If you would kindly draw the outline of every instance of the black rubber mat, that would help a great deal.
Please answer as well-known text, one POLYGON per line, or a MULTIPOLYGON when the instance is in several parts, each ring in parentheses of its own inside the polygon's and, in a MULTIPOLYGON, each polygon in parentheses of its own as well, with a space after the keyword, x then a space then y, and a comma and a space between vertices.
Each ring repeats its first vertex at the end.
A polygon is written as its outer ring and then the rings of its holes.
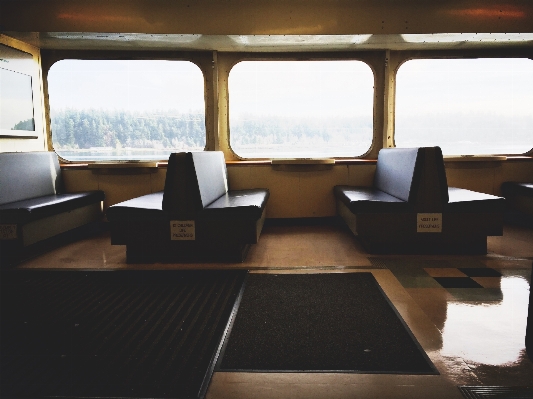
POLYGON ((248 274, 244 293, 233 325, 217 367, 219 371, 299 372, 340 372, 434 374, 439 374, 397 312, 386 297, 371 273, 305 274, 296 275, 248 274))
POLYGON ((1 273, 0 364, 0 390, 3 397, 73 397, 198 398, 205 394, 229 320, 242 287, 246 271, 65 271, 10 270, 1 273))
POLYGON ((497 386, 460 386, 459 389, 466 399, 533 399, 533 386, 529 387, 519 387, 497 386))

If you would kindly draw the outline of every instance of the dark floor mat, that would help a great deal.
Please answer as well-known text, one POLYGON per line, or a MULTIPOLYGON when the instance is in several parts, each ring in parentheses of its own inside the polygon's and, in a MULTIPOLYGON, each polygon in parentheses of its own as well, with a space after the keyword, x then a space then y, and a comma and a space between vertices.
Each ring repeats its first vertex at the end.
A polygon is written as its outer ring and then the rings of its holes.
POLYGON ((518 387, 496 386, 460 386, 459 389, 466 399, 533 399, 533 387, 518 387))
POLYGON ((197 398, 203 396, 210 379, 223 336, 246 275, 244 271, 63 271, 12 270, 1 273, 0 366, 0 389, 3 397, 43 397, 52 396, 75 397, 197 398))
POLYGON ((345 274, 314 274, 286 275, 252 274, 248 275, 242 300, 218 366, 219 371, 324 371, 378 373, 439 374, 382 291, 371 273, 349 273, 345 274))

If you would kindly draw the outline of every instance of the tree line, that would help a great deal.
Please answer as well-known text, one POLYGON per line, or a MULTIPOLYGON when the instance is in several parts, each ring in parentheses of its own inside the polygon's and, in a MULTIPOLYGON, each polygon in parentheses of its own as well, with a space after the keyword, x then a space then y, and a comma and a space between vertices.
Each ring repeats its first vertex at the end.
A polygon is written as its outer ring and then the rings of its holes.
POLYGON ((320 146, 326 144, 335 144, 352 143, 363 138, 371 139, 373 128, 372 116, 366 117, 321 116, 307 117, 277 116, 266 115, 259 117, 244 116, 240 118, 235 118, 230 121, 231 139, 232 146, 248 146, 252 145, 265 146, 285 144, 303 146, 320 146))
MULTIPOLYGON (((135 113, 127 111, 110 111, 93 109, 87 110, 66 109, 51 112, 51 125, 54 145, 57 149, 68 150, 99 148, 139 148, 170 149, 201 148, 205 147, 206 133, 203 113, 179 113, 175 111, 144 113, 135 113)), ((311 145, 320 145, 324 143, 333 143, 352 142, 362 137, 372 138, 372 118, 368 117, 300 118, 267 115, 263 116, 246 116, 231 119, 231 146, 262 146, 286 144, 311 145)))
POLYGON ((24 120, 17 123, 10 129, 12 130, 18 130, 31 131, 35 131, 35 125, 34 118, 29 118, 31 119, 24 120))
POLYGON ((66 109, 51 112, 51 124, 54 146, 59 149, 71 150, 76 149, 85 149, 102 147, 119 149, 124 148, 176 148, 199 147, 205 146, 206 131, 203 113, 178 113, 174 111, 137 113, 126 111, 111 111, 92 109, 87 110, 66 109))

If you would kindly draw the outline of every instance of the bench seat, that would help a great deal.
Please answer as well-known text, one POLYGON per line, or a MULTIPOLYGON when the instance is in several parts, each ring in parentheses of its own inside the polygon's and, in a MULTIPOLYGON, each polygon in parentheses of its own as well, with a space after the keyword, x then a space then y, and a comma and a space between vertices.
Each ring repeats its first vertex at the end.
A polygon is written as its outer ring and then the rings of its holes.
POLYGON ((66 233, 102 219, 102 202, 105 198, 104 191, 98 190, 72 193, 68 193, 64 190, 61 171, 57 155, 52 152, 19 152, 17 153, 0 153, 0 263, 7 265, 15 264, 37 248, 37 244, 46 249, 47 240, 55 238, 61 234, 66 233))
POLYGON ((506 198, 508 209, 506 209, 509 221, 527 226, 533 226, 533 183, 508 181, 502 183, 501 188, 502 195, 506 198))
POLYGON ((432 253, 453 254, 457 253, 480 254, 487 253, 487 235, 503 235, 503 212, 505 205, 505 198, 454 187, 447 187, 442 151, 437 147, 422 147, 411 149, 382 149, 379 153, 373 187, 338 186, 334 188, 338 214, 359 239, 366 250, 371 253, 432 253))
POLYGON ((242 190, 228 190, 226 169, 222 151, 170 154, 164 191, 150 194, 128 200, 108 208, 107 215, 111 230, 111 244, 116 245, 126 245, 127 263, 167 261, 243 261, 251 244, 257 243, 266 217, 266 206, 270 191, 261 188, 242 190), (193 237, 178 237, 172 227, 176 224, 186 224, 193 237))
POLYGON ((524 183, 508 181, 501 184, 501 189, 504 196, 512 196, 512 195, 528 197, 533 199, 533 183, 524 183))
POLYGON ((265 189, 250 189, 246 190, 241 190, 229 191, 205 207, 201 213, 205 217, 226 217, 247 218, 256 219, 260 218, 265 208, 268 197, 268 191, 265 189))
POLYGON ((104 200, 104 195, 102 191, 88 191, 90 192, 77 193, 57 194, 23 200, 1 205, 0 206, 0 224, 23 224, 43 218, 70 211, 100 202, 104 200))
POLYGON ((351 186, 342 185, 333 187, 336 198, 340 200, 352 213, 364 213, 387 212, 404 212, 408 210, 409 206, 407 202, 393 196, 373 187, 361 187, 355 188, 351 186))
POLYGON ((488 194, 473 191, 454 187, 449 187, 448 191, 449 199, 448 203, 445 206, 445 211, 452 213, 476 213, 489 212, 503 213, 505 208, 505 198, 488 194))

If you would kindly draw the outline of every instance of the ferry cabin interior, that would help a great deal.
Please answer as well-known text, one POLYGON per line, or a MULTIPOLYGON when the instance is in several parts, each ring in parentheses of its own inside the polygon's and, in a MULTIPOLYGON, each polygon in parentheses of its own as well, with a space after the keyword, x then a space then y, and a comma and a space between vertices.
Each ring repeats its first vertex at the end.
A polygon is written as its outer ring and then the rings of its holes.
MULTIPOLYGON (((193 62, 201 72, 204 121, 199 122, 205 135, 201 150, 222 152, 226 163, 228 190, 267 189, 266 221, 257 244, 252 245, 244 262, 168 262, 128 263, 124 246, 112 244, 104 215, 101 228, 47 242, 16 265, 14 269, 158 269, 245 269, 253 273, 293 274, 371 272, 439 372, 434 375, 344 373, 214 372, 206 398, 463 398, 459 385, 511 391, 532 385, 533 365, 524 348, 533 255, 533 230, 531 222, 533 207, 527 194, 507 202, 502 235, 488 236, 485 254, 422 254, 372 254, 338 218, 334 186, 372 187, 379 150, 397 147, 442 147, 447 185, 499 197, 503 182, 533 183, 533 153, 531 108, 533 49, 533 4, 526 0, 510 0, 497 2, 454 0, 446 2, 380 0, 376 1, 320 0, 227 1, 69 0, 0 0, 1 70, 31 77, 32 128, 0 127, 0 153, 52 151, 58 153, 65 193, 103 191, 103 215, 113 205, 165 189, 168 157, 76 158, 58 142, 51 79, 55 66, 67 60, 164 60, 193 62), (249 131, 238 133, 232 126, 237 87, 232 74, 240 64, 258 62, 358 61, 367 66, 371 82, 370 121, 364 133, 342 143, 350 152, 324 153, 315 141, 313 152, 277 152, 247 153, 242 143, 249 131), (479 113, 490 122, 490 132, 472 144, 456 136, 455 148, 447 147, 446 137, 454 134, 452 130, 438 135, 438 117, 422 136, 410 137, 408 133, 421 127, 415 123, 443 110, 436 98, 409 110, 405 93, 409 76, 422 79, 414 60, 504 60, 499 69, 517 78, 511 86, 526 90, 511 103, 516 124, 500 127, 489 102, 500 95, 478 89, 487 109, 476 109, 465 105, 465 113, 479 113), (477 289, 454 285, 454 278, 475 280, 477 289), (529 75, 516 72, 512 63, 525 63, 529 75), (497 273, 497 277, 482 277, 486 269, 497 273), (406 111, 415 117, 404 119, 406 111)), ((450 66, 458 80, 466 68, 450 66)), ((438 82, 448 66, 430 74, 438 82)), ((448 97, 448 103, 460 102, 463 94, 448 97)), ((283 143, 285 147, 298 147, 298 141, 283 143)), ((172 152, 190 150, 180 144, 172 152)), ((257 85, 267 72, 256 74, 257 85)))

